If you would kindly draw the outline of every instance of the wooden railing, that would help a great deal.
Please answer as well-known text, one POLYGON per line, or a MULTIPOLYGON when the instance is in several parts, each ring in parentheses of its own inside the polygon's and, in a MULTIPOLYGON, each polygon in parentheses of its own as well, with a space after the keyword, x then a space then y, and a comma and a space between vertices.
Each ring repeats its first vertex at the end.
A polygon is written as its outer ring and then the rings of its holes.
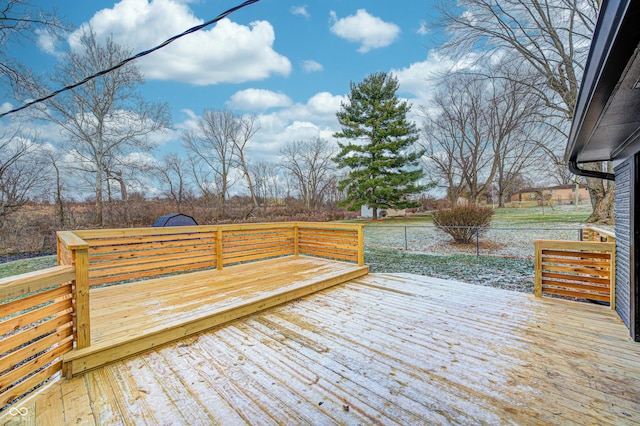
POLYGON ((582 240, 585 241, 606 242, 610 242, 615 243, 615 233, 598 228, 594 227, 583 227, 582 230, 582 240))
POLYGON ((235 225, 91 230, 58 232, 58 264, 75 264, 84 256, 88 265, 86 273, 89 287, 93 286, 211 268, 221 269, 225 266, 277 257, 301 254, 364 264, 363 249, 363 225, 293 222, 287 223, 247 224, 235 225))
POLYGON ((75 269, 71 266, 60 266, 0 280, 0 410, 8 404, 39 386, 60 370, 62 365, 61 356, 72 349, 74 338, 74 321, 73 310, 75 269))
POLYGON ((611 308, 615 309, 615 243, 609 242, 577 241, 561 241, 535 240, 535 271, 534 292, 535 296, 540 297, 546 294, 567 296, 610 303, 611 308))
POLYGON ((364 242, 363 225, 296 222, 286 223, 277 223, 204 226, 67 231, 57 232, 59 265, 75 265, 77 294, 76 306, 77 332, 76 348, 81 349, 90 345, 89 290, 91 286, 103 285, 213 268, 221 269, 225 266, 293 255, 306 255, 353 262, 364 266, 364 242))
POLYGON ((62 368, 61 356, 73 348, 80 349, 90 346, 90 287, 137 279, 154 277, 205 269, 221 269, 225 266, 285 256, 298 255, 314 256, 364 264, 364 237, 362 224, 282 223, 157 228, 63 231, 57 233, 59 266, 28 274, 0 279, 0 409, 45 382, 62 368))

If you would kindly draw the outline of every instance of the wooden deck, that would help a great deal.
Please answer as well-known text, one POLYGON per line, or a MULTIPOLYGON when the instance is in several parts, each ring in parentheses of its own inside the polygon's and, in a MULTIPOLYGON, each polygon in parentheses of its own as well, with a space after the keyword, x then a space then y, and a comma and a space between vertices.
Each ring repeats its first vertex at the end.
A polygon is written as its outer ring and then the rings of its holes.
POLYGON ((103 367, 71 380, 60 379, 15 406, 13 417, 8 411, 0 416, 0 424, 22 421, 40 425, 85 424, 189 424, 193 425, 276 424, 609 424, 640 424, 640 345, 629 340, 627 331, 608 307, 537 298, 530 295, 407 274, 372 274, 181 340, 103 367))
POLYGON ((369 267, 318 258, 302 256, 291 256, 229 267, 222 270, 208 270, 165 278, 148 280, 121 285, 90 289, 91 346, 65 354, 63 369, 74 376, 86 371, 235 319, 303 296, 366 274, 369 267))

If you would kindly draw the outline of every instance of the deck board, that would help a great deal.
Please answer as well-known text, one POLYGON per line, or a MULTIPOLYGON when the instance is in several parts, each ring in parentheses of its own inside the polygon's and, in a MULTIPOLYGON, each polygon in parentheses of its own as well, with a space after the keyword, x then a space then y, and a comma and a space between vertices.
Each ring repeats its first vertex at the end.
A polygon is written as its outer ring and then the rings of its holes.
POLYGON ((221 270, 209 270, 112 286, 90 289, 91 346, 72 351, 64 356, 65 370, 76 375, 151 348, 255 312, 349 280, 367 273, 369 268, 349 263, 303 256, 291 256, 232 266, 221 270))
MULTIPOLYGON (((546 300, 515 292, 407 274, 373 274, 246 317, 110 365, 69 381, 61 379, 23 403, 38 411, 38 419, 63 418, 87 424, 377 424, 603 424, 620 425, 640 423, 640 344, 632 342, 616 314, 606 307, 559 300, 546 300), (41 410, 64 410, 44 416, 41 410), (62 394, 63 404, 54 403, 62 394)), ((6 412, 0 418, 0 425, 8 420, 6 412)))

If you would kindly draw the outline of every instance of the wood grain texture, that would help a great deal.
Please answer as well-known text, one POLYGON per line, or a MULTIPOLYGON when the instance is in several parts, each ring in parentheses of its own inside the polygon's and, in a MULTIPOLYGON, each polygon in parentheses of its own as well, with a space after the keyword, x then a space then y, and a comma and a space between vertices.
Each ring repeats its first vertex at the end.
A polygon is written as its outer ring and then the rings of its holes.
MULTIPOLYGON (((0 408, 46 381, 61 369, 61 356, 73 348, 72 284, 76 276, 74 267, 66 265, 29 273, 0 280, 0 323, 0 408)), ((25 421, 32 418, 35 422, 35 416, 25 417, 25 421)))
POLYGON ((53 286, 63 285, 75 279, 75 271, 73 266, 58 266, 15 276, 0 278, 0 302, 10 299, 23 296, 29 293, 34 293, 53 286))
POLYGON ((229 321, 349 280, 367 273, 369 268, 347 263, 301 256, 285 257, 229 267, 222 270, 203 271, 91 290, 91 346, 73 351, 65 356, 65 368, 68 374, 76 375, 137 353, 229 321))
MULTIPOLYGON (((460 424, 493 424, 632 425, 640 423, 640 345, 630 340, 626 329, 613 312, 605 307, 547 298, 536 298, 521 293, 408 274, 371 274, 343 284, 148 351, 71 380, 59 380, 24 402, 25 407, 36 407, 38 419, 52 419, 39 424, 72 424, 80 419, 85 424, 417 424, 441 425, 460 424)), ((10 415, 0 412, 0 424, 4 424, 10 415)))
POLYGON ((285 256, 303 254, 338 260, 345 260, 364 265, 363 226, 358 224, 292 222, 286 223, 234 224, 229 225, 118 229, 65 231, 58 234, 59 264, 75 264, 75 251, 88 248, 89 278, 91 286, 108 284, 212 268, 222 269, 223 266, 285 256))
POLYGON ((610 303, 611 309, 615 309, 615 243, 587 241, 589 242, 535 240, 535 264, 534 294, 538 297, 545 295, 557 295, 589 300, 595 300, 610 303))

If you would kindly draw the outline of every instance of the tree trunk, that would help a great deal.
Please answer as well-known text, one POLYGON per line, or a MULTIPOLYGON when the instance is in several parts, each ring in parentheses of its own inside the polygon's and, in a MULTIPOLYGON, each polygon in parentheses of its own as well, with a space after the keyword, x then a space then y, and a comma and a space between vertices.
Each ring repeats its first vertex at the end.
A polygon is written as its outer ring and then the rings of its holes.
POLYGON ((99 167, 96 173, 96 177, 95 194, 96 198, 95 205, 95 224, 101 226, 103 225, 103 209, 102 188, 103 172, 99 167))
MULTIPOLYGON (((591 223, 614 224, 614 205, 613 201, 614 187, 614 182, 608 182, 606 186, 602 179, 590 178, 586 178, 587 188, 590 194, 593 212, 585 222, 591 223)), ((582 168, 586 170, 598 171, 602 171, 601 162, 584 164, 582 168)), ((610 162, 606 165, 610 170, 611 164, 610 162)))
MULTIPOLYGON (((592 213, 586 221, 588 223, 595 223, 613 225, 615 222, 614 210, 615 186, 613 182, 610 182, 605 189, 604 184, 602 187, 602 193, 596 193, 599 198, 594 208, 592 213)), ((589 186, 589 191, 592 197, 592 205, 593 203, 593 194, 589 186)))
POLYGON ((377 220, 377 208, 378 207, 374 206, 372 208, 372 218, 373 220, 377 220))
POLYGON ((60 171, 57 165, 54 161, 53 164, 56 174, 56 200, 55 200, 57 207, 57 213, 59 221, 59 226, 64 227, 65 220, 64 215, 64 207, 62 197, 62 191, 61 182, 60 171))
POLYGON ((260 207, 259 203, 256 196, 255 191, 249 172, 245 166, 245 170, 244 170, 251 198, 254 205, 257 210, 259 215, 261 214, 260 207))
POLYGON ((116 172, 115 175, 116 175, 115 180, 119 183, 122 201, 123 201, 124 213, 125 217, 124 217, 126 225, 129 226, 130 224, 130 216, 127 190, 124 178, 122 176, 122 172, 116 172))

